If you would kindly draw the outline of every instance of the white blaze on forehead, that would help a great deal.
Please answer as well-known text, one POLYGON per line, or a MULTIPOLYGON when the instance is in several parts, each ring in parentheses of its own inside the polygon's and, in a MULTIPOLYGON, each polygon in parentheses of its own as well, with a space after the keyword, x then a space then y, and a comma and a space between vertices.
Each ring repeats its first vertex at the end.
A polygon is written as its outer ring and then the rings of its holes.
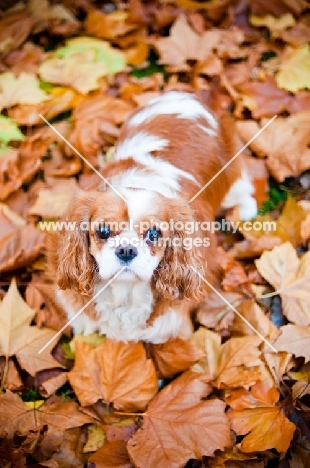
POLYGON ((176 114, 178 118, 185 119, 195 119, 200 117, 205 118, 212 129, 216 130, 218 126, 217 121, 210 111, 209 111, 197 100, 195 96, 189 93, 179 92, 175 91, 166 93, 159 97, 151 100, 141 111, 129 119, 128 124, 134 126, 142 124, 146 120, 159 115, 163 115, 176 114))
POLYGON ((149 216, 153 209, 155 201, 156 194, 154 192, 146 190, 137 190, 124 189, 122 192, 126 198, 128 204, 127 205, 129 220, 131 220, 135 225, 141 217, 149 216))

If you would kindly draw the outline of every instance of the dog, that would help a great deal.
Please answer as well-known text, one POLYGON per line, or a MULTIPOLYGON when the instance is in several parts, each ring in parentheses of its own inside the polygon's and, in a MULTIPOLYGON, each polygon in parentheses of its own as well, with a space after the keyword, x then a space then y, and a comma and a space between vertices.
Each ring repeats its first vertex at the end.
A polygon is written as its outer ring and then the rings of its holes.
POLYGON ((51 276, 57 283, 56 299, 66 312, 69 320, 79 313, 72 323, 74 334, 89 334, 97 332, 118 341, 142 341, 158 344, 176 337, 188 339, 192 331, 190 312, 205 298, 208 288, 204 279, 212 283, 216 269, 216 240, 212 230, 206 230, 220 209, 238 205, 241 219, 252 219, 257 213, 256 201, 252 196, 254 189, 243 165, 242 155, 234 159, 236 148, 235 135, 230 116, 216 117, 198 99, 194 94, 172 91, 154 99, 133 113, 123 126, 113 159, 101 171, 104 180, 98 179, 98 185, 88 190, 81 190, 74 195, 63 220, 75 224, 75 229, 65 229, 52 234, 48 251, 48 259, 51 276))

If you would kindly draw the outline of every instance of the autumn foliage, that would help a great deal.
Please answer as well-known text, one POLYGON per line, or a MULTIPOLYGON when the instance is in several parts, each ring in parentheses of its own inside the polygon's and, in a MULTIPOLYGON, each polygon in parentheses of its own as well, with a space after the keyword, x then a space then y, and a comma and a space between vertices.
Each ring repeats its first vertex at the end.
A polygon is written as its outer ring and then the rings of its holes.
MULTIPOLYGON (((0 468, 42 467, 149 468, 274 468, 310 467, 310 176, 310 0, 176 0, 120 1, 64 0, 22 1, 18 3, 1 0, 0 5, 0 435, 0 468), (193 91, 218 115, 227 111, 234 117, 240 149, 249 142, 242 152, 255 186, 260 212, 253 222, 275 222, 275 229, 249 229, 241 221, 237 232, 219 231, 217 259, 219 266, 218 284, 192 318, 196 329, 188 343, 177 338, 164 344, 118 343, 97 334, 73 337, 68 326, 59 337, 58 331, 66 324, 65 314, 54 301, 55 286, 47 270, 44 256, 49 222, 60 220, 76 187, 89 188, 98 178, 87 162, 99 170, 110 159, 123 122, 136 107, 167 90, 193 91), (257 133, 276 115, 275 120, 256 137, 257 133)), ((230 222, 240 221, 237 209, 224 214, 230 222)))

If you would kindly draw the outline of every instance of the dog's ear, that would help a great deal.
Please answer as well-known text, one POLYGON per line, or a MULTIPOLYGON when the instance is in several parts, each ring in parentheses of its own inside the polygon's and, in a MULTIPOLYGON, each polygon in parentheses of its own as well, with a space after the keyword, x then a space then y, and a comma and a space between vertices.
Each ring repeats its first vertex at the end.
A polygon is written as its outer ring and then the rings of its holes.
POLYGON ((165 297, 172 299, 189 299, 195 301, 201 300, 205 295, 207 288, 203 278, 205 278, 207 266, 206 246, 196 247, 193 239, 197 236, 201 237, 201 232, 187 233, 185 227, 194 221, 192 212, 188 202, 177 200, 169 201, 170 206, 169 211, 174 214, 174 222, 181 222, 177 223, 185 228, 179 229, 173 229, 163 257, 158 267, 154 272, 153 279, 153 283, 156 290, 165 297))
POLYGON ((50 259, 53 263, 53 269, 56 274, 56 279, 57 283, 61 289, 72 289, 84 295, 89 295, 93 293, 96 275, 97 275, 97 265, 89 250, 89 236, 87 226, 90 220, 90 215, 89 208, 93 200, 93 196, 84 192, 78 192, 73 198, 63 219, 62 229, 52 234, 49 250, 50 252, 50 259))

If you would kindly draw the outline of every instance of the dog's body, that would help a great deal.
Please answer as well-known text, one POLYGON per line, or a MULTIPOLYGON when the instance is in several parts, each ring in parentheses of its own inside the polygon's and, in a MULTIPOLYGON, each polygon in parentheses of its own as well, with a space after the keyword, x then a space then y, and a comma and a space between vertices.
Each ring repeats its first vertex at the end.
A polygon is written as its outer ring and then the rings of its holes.
POLYGON ((212 222, 219 209, 238 205, 242 219, 250 219, 256 215, 256 203, 252 196, 253 188, 243 169, 241 157, 236 158, 224 168, 236 153, 234 134, 229 118, 223 118, 218 120, 191 94, 170 91, 133 114, 123 127, 113 161, 108 164, 102 173, 108 184, 100 180, 96 189, 78 193, 69 206, 65 220, 77 222, 77 229, 53 234, 49 255, 52 274, 60 287, 57 297, 71 319, 96 295, 94 299, 72 323, 74 332, 88 334, 97 331, 119 341, 143 340, 148 342, 161 343, 172 337, 188 338, 190 331, 189 311, 204 298, 207 289, 201 275, 210 281, 216 268, 214 235, 201 227, 203 222, 212 222), (100 228, 91 226, 89 232, 81 229, 82 223, 100 223, 100 228), (192 233, 183 226, 196 226, 192 233), (196 193, 209 183, 207 187, 195 198, 196 193), (135 239, 142 243, 137 247, 135 239))

